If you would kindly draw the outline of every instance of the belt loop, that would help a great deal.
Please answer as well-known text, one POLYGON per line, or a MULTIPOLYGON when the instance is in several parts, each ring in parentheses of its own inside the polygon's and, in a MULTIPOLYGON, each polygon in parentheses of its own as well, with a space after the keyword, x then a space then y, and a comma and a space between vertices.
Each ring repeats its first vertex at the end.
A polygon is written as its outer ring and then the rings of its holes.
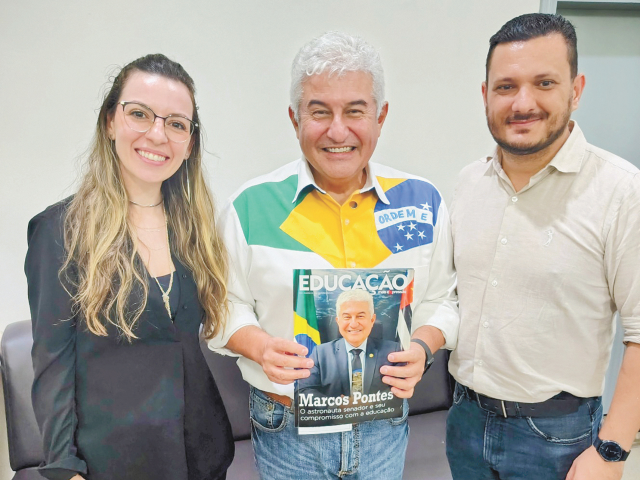
POLYGON ((504 418, 508 418, 505 406, 505 402, 502 400, 500 400, 502 408, 502 413, 503 411, 504 418))

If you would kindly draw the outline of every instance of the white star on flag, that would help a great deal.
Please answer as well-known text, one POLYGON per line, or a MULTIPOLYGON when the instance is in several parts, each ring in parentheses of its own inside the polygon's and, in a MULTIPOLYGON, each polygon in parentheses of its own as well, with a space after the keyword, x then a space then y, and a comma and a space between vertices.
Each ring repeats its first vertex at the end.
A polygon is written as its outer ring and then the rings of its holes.
POLYGON ((427 202, 423 203, 425 204, 421 204, 421 207, 424 209, 430 210, 431 208, 427 202))
POLYGON ((416 225, 411 222, 410 223, 408 226, 410 227, 410 230, 416 229, 416 225))
POLYGON ((419 238, 424 238, 426 237, 422 231, 418 231, 418 234, 419 238))
POLYGON ((398 251, 402 250, 403 247, 397 243, 395 246, 396 250, 398 251))
POLYGON ((404 231, 404 225, 400 224, 397 226, 398 230, 404 231))
POLYGON ((405 236, 408 240, 412 239, 413 235, 414 234, 408 233, 407 232, 405 236))

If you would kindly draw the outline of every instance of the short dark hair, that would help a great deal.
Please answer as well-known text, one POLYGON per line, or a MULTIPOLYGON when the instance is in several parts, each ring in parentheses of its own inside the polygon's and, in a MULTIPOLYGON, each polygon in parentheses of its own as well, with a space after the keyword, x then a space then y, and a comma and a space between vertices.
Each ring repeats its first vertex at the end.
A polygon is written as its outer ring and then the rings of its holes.
POLYGON ((492 55, 496 46, 503 43, 508 43, 520 41, 526 41, 531 39, 549 35, 556 33, 562 35, 566 42, 568 53, 568 58, 572 79, 576 77, 578 64, 577 42, 577 38, 574 26, 566 19, 560 15, 554 14, 533 13, 522 15, 510 20, 501 27, 499 31, 490 38, 490 45, 486 61, 486 78, 488 81, 488 74, 492 55))

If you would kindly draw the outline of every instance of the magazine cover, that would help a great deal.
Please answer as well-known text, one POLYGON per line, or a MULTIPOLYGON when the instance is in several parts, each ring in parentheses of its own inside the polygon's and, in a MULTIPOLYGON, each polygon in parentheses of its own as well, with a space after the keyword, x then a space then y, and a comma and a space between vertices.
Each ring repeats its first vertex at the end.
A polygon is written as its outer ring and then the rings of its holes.
POLYGON ((403 400, 395 397, 387 384, 383 383, 380 368, 384 365, 393 365, 388 360, 389 353, 409 348, 411 325, 411 307, 413 287, 413 269, 296 269, 294 273, 294 334, 296 342, 305 345, 309 351, 307 356, 314 361, 310 376, 296 382, 294 405, 296 426, 300 434, 322 433, 350 430, 354 423, 386 418, 401 417, 403 400))

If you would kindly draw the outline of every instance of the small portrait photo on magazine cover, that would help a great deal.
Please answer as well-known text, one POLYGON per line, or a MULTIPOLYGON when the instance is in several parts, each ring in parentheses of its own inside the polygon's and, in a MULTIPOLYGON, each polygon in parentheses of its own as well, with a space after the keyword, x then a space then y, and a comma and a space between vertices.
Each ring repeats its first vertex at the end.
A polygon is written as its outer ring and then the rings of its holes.
POLYGON ((353 423, 377 419, 402 416, 402 399, 394 397, 389 385, 383 383, 380 368, 385 365, 395 365, 387 360, 390 353, 405 349, 410 339, 413 271, 409 269, 347 269, 317 270, 294 270, 294 334, 297 342, 309 347, 308 357, 315 361, 309 377, 297 381, 295 398, 296 424, 302 434, 349 430, 353 423))
POLYGON ((309 357, 315 362, 309 377, 299 380, 298 387, 300 392, 320 394, 327 396, 350 396, 353 390, 365 394, 380 391, 390 391, 390 387, 381 381, 380 366, 393 364, 387 360, 391 352, 402 350, 399 342, 377 338, 369 338, 376 320, 373 297, 368 291, 357 289, 342 292, 336 302, 336 321, 341 338, 316 346, 309 357), (363 374, 366 365, 367 375, 363 374))

